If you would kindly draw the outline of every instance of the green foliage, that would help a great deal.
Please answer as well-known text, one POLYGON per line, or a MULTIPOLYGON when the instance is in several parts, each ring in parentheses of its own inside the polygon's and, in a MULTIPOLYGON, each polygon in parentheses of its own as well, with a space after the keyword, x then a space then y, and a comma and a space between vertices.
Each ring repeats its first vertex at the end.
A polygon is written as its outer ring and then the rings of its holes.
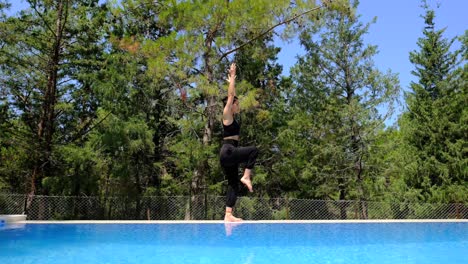
MULTIPOLYGON (((315 218, 343 217, 352 212, 358 217, 377 217, 383 213, 365 200, 413 203, 417 201, 466 203, 468 166, 466 139, 468 133, 467 86, 468 31, 459 38, 463 48, 451 52, 452 40, 444 40, 442 30, 434 30, 434 11, 426 10, 424 35, 418 42, 419 50, 410 54, 418 80, 411 84, 411 92, 406 95, 408 110, 399 119, 399 127, 384 128, 384 120, 392 114, 399 91, 398 77, 391 72, 377 69, 373 62, 378 47, 364 44, 363 38, 372 23, 363 24, 357 10, 358 1, 321 1, 322 9, 312 1, 261 0, 257 1, 168 1, 128 0, 103 2, 94 0, 27 1, 31 8, 14 15, 6 15, 7 2, 0 0, 0 189, 27 194, 35 186, 37 194, 99 196, 108 215, 142 214, 143 196, 191 196, 191 203, 204 195, 223 196, 227 185, 218 161, 222 135, 220 99, 227 94, 226 72, 231 60, 238 64, 236 88, 241 107, 241 145, 256 145, 260 151, 253 178, 255 193, 239 199, 238 216, 287 219, 301 213, 300 217, 315 218), (282 66, 277 61, 279 50, 272 41, 275 35, 287 40, 298 35, 306 51, 291 71, 291 76, 281 76, 282 66), (295 198, 347 200, 352 199, 363 201, 357 206, 324 206, 322 211, 307 211, 304 216, 295 198), (285 208, 278 204, 268 204, 262 197, 290 197, 285 208), (119 208, 111 205, 115 195, 126 201, 119 208), (61 24, 63 34, 59 40, 56 31, 61 24), (60 2, 65 11, 60 21, 60 2)), ((430 210, 444 210, 424 204, 389 206, 395 218, 403 216, 422 217, 430 210)), ((170 212, 170 201, 163 201, 157 212, 169 217, 197 218, 184 197, 179 201, 177 212, 170 212)), ((71 215, 55 214, 57 220, 84 216, 77 211, 71 215)), ((223 211, 208 211, 216 219, 223 211)))
MULTIPOLYGON (((16 160, 14 167, 7 165, 9 172, 5 173, 16 175, 22 183, 21 192, 33 192, 36 188, 39 193, 48 193, 42 186, 42 182, 49 186, 52 181, 47 177, 59 177, 63 174, 59 146, 73 143, 84 136, 92 123, 97 105, 92 88, 97 78, 96 72, 102 65, 101 55, 104 47, 102 41, 105 16, 105 6, 99 6, 97 1, 65 1, 30 1, 31 8, 21 11, 17 16, 3 17, 0 23, 1 40, 0 61, 0 80, 3 90, 8 96, 9 125, 14 133, 8 135, 9 143, 4 150, 8 161, 16 160)), ((15 189, 19 187, 14 177, 8 177, 10 185, 15 189)), ((57 192, 62 193, 60 187, 57 192)))
POLYGON ((461 195, 466 189, 467 171, 466 132, 466 109, 467 93, 466 76, 459 56, 465 47, 460 50, 452 52, 450 49, 455 39, 448 40, 443 37, 444 30, 436 30, 434 20, 435 12, 426 7, 424 36, 418 40, 419 51, 410 52, 410 60, 415 66, 413 73, 419 81, 411 83, 411 91, 406 96, 408 111, 404 113, 400 121, 401 131, 403 138, 403 151, 409 154, 406 158, 407 164, 402 172, 408 186, 421 190, 422 199, 437 202, 448 202, 463 201, 467 196, 461 195))
MULTIPOLYGON (((323 26, 317 26, 303 32, 300 39, 308 53, 299 59, 298 63, 292 71, 294 83, 287 93, 290 120, 286 129, 282 131, 281 144, 282 151, 291 154, 291 168, 297 168, 293 174, 297 181, 300 197, 322 199, 373 199, 375 185, 379 182, 376 177, 383 169, 376 166, 376 161, 370 157, 377 146, 377 136, 385 117, 379 115, 378 108, 385 104, 392 106, 398 94, 399 86, 397 77, 391 73, 383 74, 373 65, 372 58, 376 53, 376 47, 363 45, 363 35, 368 31, 369 25, 363 25, 357 17, 348 12, 332 11, 323 16, 323 26)), ((352 9, 357 8, 357 2, 353 2, 352 9)))

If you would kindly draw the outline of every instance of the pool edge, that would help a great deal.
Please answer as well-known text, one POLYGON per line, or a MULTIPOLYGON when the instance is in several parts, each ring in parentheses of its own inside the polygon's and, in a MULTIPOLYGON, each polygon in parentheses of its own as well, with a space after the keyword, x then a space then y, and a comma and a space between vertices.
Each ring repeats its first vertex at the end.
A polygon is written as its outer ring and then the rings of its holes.
MULTIPOLYGON (((332 224, 341 223, 339 224, 354 223, 440 223, 446 222, 451 223, 468 223, 468 219, 407 219, 403 220, 391 219, 384 219, 380 220, 246 220, 239 223, 246 224, 302 224, 306 223, 311 224, 332 224)), ((106 220, 73 220, 59 221, 28 220, 16 222, 18 223, 33 224, 224 224, 224 220, 116 220, 112 221, 106 220)))

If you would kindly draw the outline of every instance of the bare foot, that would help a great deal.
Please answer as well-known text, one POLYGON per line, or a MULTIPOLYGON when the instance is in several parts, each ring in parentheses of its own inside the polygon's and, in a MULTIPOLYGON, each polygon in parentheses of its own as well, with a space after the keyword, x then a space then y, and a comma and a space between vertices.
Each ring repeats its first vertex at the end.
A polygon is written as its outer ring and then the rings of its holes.
POLYGON ((229 213, 225 215, 224 221, 227 222, 239 222, 244 221, 240 218, 238 218, 229 213))
POLYGON ((239 180, 245 185, 246 185, 247 189, 248 187, 249 192, 253 192, 253 189, 252 184, 250 178, 247 178, 243 177, 239 180))

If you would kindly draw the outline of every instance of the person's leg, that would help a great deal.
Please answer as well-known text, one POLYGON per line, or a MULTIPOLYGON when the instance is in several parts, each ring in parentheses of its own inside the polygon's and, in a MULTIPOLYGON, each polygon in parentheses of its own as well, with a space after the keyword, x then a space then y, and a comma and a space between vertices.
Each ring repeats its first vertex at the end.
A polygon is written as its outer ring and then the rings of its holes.
POLYGON ((246 164, 243 176, 240 180, 249 190, 251 192, 253 192, 253 189, 251 181, 251 172, 255 164, 256 159, 258 155, 258 150, 255 146, 252 146, 248 147, 237 147, 233 153, 231 158, 240 163, 246 163, 246 164))
POLYGON ((228 188, 226 196, 226 207, 225 216, 224 220, 228 222, 235 222, 242 221, 242 219, 238 218, 233 215, 233 208, 234 208, 239 190, 238 171, 238 167, 239 166, 236 165, 232 166, 223 166, 223 169, 228 179, 228 188))

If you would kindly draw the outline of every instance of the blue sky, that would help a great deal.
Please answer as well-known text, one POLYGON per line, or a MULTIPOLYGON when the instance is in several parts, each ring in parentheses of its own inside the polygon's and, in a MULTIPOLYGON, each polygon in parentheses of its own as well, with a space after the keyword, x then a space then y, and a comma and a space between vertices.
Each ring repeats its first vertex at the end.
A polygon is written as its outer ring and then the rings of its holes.
MULTIPOLYGON (((366 43, 378 46, 379 53, 374 57, 374 61, 378 69, 385 72, 389 69, 393 72, 399 75, 401 87, 406 90, 409 88, 410 82, 416 79, 410 74, 414 67, 409 61, 409 52, 418 49, 417 44, 418 37, 422 37, 422 31, 424 27, 424 21, 420 16, 424 11, 421 7, 421 0, 361 0, 358 9, 358 14, 361 15, 361 21, 364 23, 370 22, 374 17, 377 17, 377 22, 371 25, 368 33, 365 38, 366 43)), ((435 21, 437 29, 447 28, 444 35, 447 39, 462 35, 468 28, 468 0, 428 0, 431 6, 435 9, 436 17, 435 21), (437 1, 440 3, 440 7, 436 8, 437 1)), ((282 49, 278 57, 278 62, 284 67, 283 74, 288 76, 290 68, 296 63, 297 56, 304 53, 297 40, 289 42, 283 42, 278 39, 277 43, 282 49)), ((9 12, 14 12, 26 6, 24 0, 11 1, 14 7, 9 12)), ((461 47, 459 42, 455 42, 453 48, 461 47)), ((395 118, 386 123, 391 124, 395 118)))
MULTIPOLYGON (((366 43, 378 46, 379 53, 374 57, 374 61, 377 68, 383 72, 390 70, 394 73, 398 74, 401 86, 405 91, 409 88, 411 81, 416 81, 415 77, 410 73, 415 67, 409 62, 409 54, 411 51, 418 50, 417 42, 419 38, 423 36, 422 31, 424 27, 424 20, 420 16, 424 14, 420 0, 361 0, 357 13, 361 16, 361 20, 364 24, 371 21, 376 16, 378 21, 370 26, 369 31, 365 38, 366 43)), ((444 36, 449 39, 454 37, 463 35, 464 31, 468 29, 468 0, 439 0, 440 5, 437 9, 437 1, 427 1, 435 11, 436 16, 435 21, 436 29, 446 28, 444 36)), ((282 49, 278 57, 278 63, 284 66, 283 75, 289 75, 289 68, 295 64, 297 55, 302 55, 304 52, 297 40, 290 42, 284 42, 278 41, 278 44, 282 49)), ((400 107, 393 117, 385 123, 391 126, 395 121, 402 108, 400 107)), ((460 43, 456 41, 451 48, 455 49, 460 47, 460 43)))

